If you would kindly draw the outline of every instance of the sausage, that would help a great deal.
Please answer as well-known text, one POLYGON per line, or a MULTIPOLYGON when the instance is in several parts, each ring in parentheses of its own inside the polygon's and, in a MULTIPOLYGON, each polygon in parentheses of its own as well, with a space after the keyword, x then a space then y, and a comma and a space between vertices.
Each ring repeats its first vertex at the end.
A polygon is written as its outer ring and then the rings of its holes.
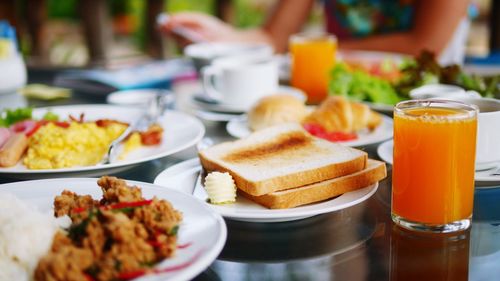
POLYGON ((9 139, 12 134, 9 129, 5 128, 0 128, 0 149, 2 148, 3 144, 7 142, 8 138, 9 139))
POLYGON ((0 152, 0 167, 8 167, 16 165, 22 156, 28 146, 28 137, 23 133, 16 133, 11 136, 3 146, 0 152))

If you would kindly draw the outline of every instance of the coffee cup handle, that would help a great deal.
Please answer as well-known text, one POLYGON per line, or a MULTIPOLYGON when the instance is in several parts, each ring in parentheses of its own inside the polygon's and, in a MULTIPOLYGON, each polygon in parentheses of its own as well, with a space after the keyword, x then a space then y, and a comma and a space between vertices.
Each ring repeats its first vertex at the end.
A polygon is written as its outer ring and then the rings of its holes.
POLYGON ((214 84, 214 80, 219 79, 220 74, 220 70, 217 68, 213 66, 207 66, 203 68, 202 67, 201 73, 202 72, 203 87, 205 91, 206 94, 211 98, 217 101, 221 101, 223 98, 222 99, 222 94, 217 90, 214 84))

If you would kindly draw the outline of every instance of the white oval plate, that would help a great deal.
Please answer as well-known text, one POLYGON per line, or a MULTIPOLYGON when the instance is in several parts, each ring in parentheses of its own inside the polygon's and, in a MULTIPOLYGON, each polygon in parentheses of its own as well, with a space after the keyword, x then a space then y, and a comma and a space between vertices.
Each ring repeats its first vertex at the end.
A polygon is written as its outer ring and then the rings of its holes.
MULTIPOLYGON (((237 197, 236 203, 232 204, 214 205, 207 203, 211 208, 226 218, 243 221, 254 222, 279 222, 296 220, 340 210, 357 204, 370 198, 376 191, 378 187, 378 183, 370 186, 354 191, 343 194, 335 198, 325 201, 308 205, 287 209, 268 209, 241 196, 237 197)), ((155 184, 172 188, 191 194, 195 197, 206 202, 207 196, 204 189, 199 182, 199 175, 201 168, 198 158, 195 158, 170 167, 159 174, 154 181, 155 184)))
MULTIPOLYGON (((132 152, 123 160, 118 160, 112 164, 57 169, 29 170, 22 164, 22 160, 15 166, 7 168, 0 168, 0 176, 5 177, 21 179, 32 179, 54 177, 89 176, 97 176, 122 171, 141 163, 167 156, 195 145, 204 135, 205 129, 202 123, 196 118, 181 112, 171 111, 167 111, 158 121, 165 131, 160 145, 148 147, 142 147, 132 152)), ((75 105, 71 106, 58 106, 47 108, 41 108, 33 110, 33 117, 40 118, 49 110, 59 115, 62 120, 66 120, 70 114, 77 117, 83 112, 85 115, 85 120, 95 120, 103 118, 120 120, 126 122, 131 122, 138 118, 142 113, 142 108, 108 105, 75 105)))
MULTIPOLYGON (((491 175, 492 170, 486 170, 482 171, 475 171, 475 180, 476 188, 490 188, 500 186, 500 176, 491 175)), ((377 149, 377 153, 380 158, 387 163, 392 165, 393 161, 393 140, 389 140, 379 145, 377 149)))
MULTIPOLYGON (((143 196, 148 199, 154 196, 168 200, 178 210, 182 212, 183 218, 178 234, 178 245, 192 243, 187 247, 178 249, 176 255, 159 263, 156 268, 161 269, 192 262, 185 268, 169 273, 143 276, 140 280, 145 281, 174 280, 189 280, 195 277, 204 270, 217 258, 225 243, 227 236, 227 231, 225 223, 221 216, 198 200, 181 192, 147 183, 132 181, 126 181, 130 184, 142 187, 143 196)), ((88 194, 97 199, 102 197, 102 192, 96 183, 98 179, 88 178, 67 178, 65 179, 52 179, 20 182, 0 185, 0 191, 9 192, 32 205, 36 206, 41 212, 52 212, 54 197, 60 194, 65 189, 81 194, 88 194)))
MULTIPOLYGON (((240 106, 233 105, 221 103, 216 101, 212 101, 210 98, 203 94, 192 95, 192 100, 196 105, 205 110, 218 112, 229 113, 241 113, 245 112, 251 108, 252 104, 248 104, 240 106)), ((276 91, 275 90, 276 94, 288 94, 296 97, 305 102, 306 97, 305 93, 301 90, 293 87, 280 85, 276 91)))
MULTIPOLYGON (((356 140, 341 142, 338 143, 341 144, 353 147, 357 147, 369 145, 379 143, 388 139, 392 138, 393 134, 393 121, 389 116, 382 115, 382 123, 374 131, 370 132, 362 132, 358 134, 358 138, 356 140)), ((227 123, 226 128, 227 132, 232 136, 238 138, 243 138, 247 136, 252 133, 251 129, 249 128, 247 119, 246 115, 242 115, 239 117, 231 120, 227 123)))

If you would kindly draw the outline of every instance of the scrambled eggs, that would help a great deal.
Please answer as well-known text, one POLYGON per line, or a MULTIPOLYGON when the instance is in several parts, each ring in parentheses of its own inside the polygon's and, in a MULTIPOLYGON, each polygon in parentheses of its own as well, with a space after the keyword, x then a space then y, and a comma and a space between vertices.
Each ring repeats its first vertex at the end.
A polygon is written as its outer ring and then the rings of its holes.
MULTIPOLYGON (((106 152, 109 145, 115 139, 128 127, 124 124, 114 123, 104 127, 99 127, 93 122, 81 123, 75 122, 71 122, 69 127, 65 128, 50 123, 42 127, 31 137, 27 152, 23 162, 26 167, 30 169, 51 169, 64 168, 76 166, 85 166, 94 165, 100 162, 106 152)), ((137 142, 137 136, 131 136, 125 143, 124 154, 132 150, 142 145, 137 142)))

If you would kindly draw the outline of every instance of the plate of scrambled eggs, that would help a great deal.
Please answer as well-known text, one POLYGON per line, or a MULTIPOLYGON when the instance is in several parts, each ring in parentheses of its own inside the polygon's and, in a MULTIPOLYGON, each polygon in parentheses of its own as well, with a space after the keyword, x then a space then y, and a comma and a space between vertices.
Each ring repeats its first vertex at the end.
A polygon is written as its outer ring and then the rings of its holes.
POLYGON ((0 176, 23 179, 38 178, 43 178, 50 174, 51 177, 83 176, 95 176, 119 172, 144 162, 160 158, 178 152, 194 145, 204 136, 205 129, 202 123, 197 119, 189 115, 175 111, 168 111, 158 119, 158 123, 147 130, 153 133, 134 132, 119 145, 117 158, 111 164, 99 164, 105 154, 111 142, 121 135, 131 123, 138 119, 143 113, 143 108, 109 105, 75 105, 33 109, 33 119, 40 120, 48 111, 58 116, 62 122, 52 122, 45 124, 39 128, 28 138, 26 151, 16 165, 9 167, 0 167, 0 176))

